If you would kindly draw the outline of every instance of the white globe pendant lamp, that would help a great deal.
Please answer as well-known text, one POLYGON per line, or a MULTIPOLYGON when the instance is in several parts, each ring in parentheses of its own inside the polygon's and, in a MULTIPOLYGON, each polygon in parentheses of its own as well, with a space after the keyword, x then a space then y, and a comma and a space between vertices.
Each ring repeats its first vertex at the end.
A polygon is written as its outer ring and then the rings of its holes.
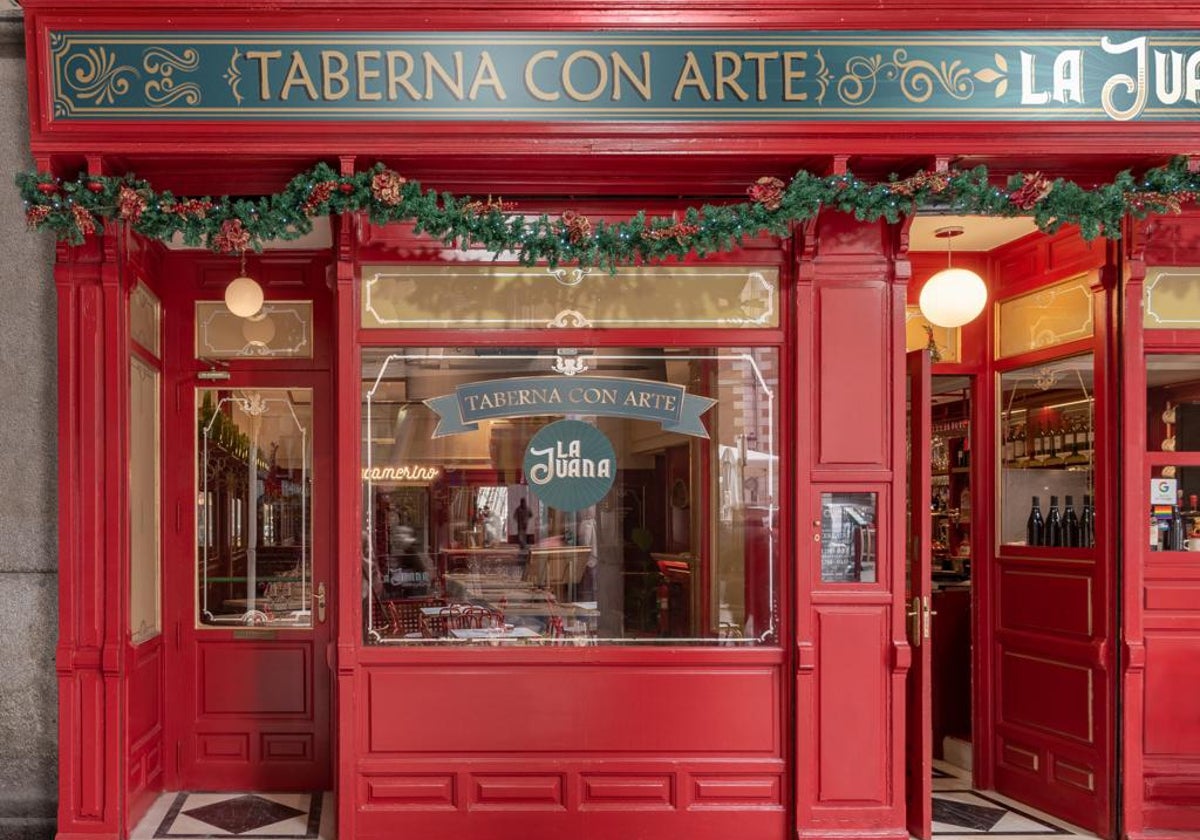
POLYGON ((260 285, 253 279, 243 274, 231 281, 225 290, 224 296, 225 304, 231 313, 239 317, 246 318, 254 316, 261 310, 264 300, 264 292, 260 285))
POLYGON ((951 239, 964 233, 961 226, 939 227, 935 232, 936 237, 946 239, 947 243, 948 267, 934 274, 922 287, 919 297, 919 307, 923 316, 933 325, 946 328, 959 327, 975 319, 983 310, 987 301, 987 288, 982 278, 976 273, 967 269, 953 267, 951 263, 951 239))
POLYGON ((227 308, 233 315, 243 318, 250 318, 257 315, 262 308, 264 301, 264 293, 262 287, 252 278, 247 276, 245 250, 240 252, 240 269, 239 276, 233 279, 226 288, 224 294, 224 301, 227 308))

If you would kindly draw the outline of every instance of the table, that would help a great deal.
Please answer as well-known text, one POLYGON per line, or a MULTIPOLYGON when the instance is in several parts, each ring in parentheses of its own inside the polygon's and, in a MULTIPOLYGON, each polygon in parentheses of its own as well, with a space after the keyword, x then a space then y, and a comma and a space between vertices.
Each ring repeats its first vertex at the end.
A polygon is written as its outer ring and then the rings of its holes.
POLYGON ((457 639, 484 641, 497 641, 541 639, 542 635, 527 627, 502 628, 456 628, 449 631, 450 636, 457 639))

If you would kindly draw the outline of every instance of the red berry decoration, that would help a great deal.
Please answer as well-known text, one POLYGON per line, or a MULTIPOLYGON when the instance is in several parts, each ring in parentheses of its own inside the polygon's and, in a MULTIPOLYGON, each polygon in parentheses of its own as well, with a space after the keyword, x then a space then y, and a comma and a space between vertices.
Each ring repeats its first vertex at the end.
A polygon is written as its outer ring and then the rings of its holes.
POLYGON ((37 185, 37 189, 42 193, 46 195, 52 195, 58 191, 58 186, 53 182, 41 182, 37 185))
POLYGON ((87 189, 93 193, 97 194, 103 192, 104 188, 105 188, 102 182, 92 180, 87 183, 87 189))
POLYGON ((348 195, 354 192, 355 188, 355 184, 348 182, 344 182, 339 185, 339 190, 344 194, 348 195))

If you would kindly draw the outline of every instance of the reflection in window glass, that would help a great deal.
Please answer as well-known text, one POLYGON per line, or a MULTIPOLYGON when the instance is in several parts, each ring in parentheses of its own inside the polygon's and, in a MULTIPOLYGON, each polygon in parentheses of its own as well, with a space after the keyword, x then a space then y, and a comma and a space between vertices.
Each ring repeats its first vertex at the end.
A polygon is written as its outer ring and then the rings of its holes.
POLYGON ((578 354, 568 351, 384 351, 364 354, 363 393, 364 541, 369 579, 364 606, 369 642, 395 644, 581 645, 603 643, 775 644, 776 638, 778 439, 776 406, 778 355, 775 349, 734 349, 613 351, 578 354))
POLYGON ((1054 548, 1092 548, 1076 525, 1085 508, 1094 512, 1094 465, 1096 442, 1093 360, 1089 354, 1006 372, 1000 376, 1000 439, 998 448, 1001 471, 1000 498, 1000 544, 1040 546, 1054 548))
POLYGON ((307 389, 202 390, 198 391, 197 596, 198 623, 203 626, 222 627, 245 625, 280 627, 311 627, 310 503, 312 393, 307 389))
POLYGON ((877 524, 878 494, 871 492, 827 492, 821 494, 821 570, 823 582, 845 582, 868 583, 877 581, 877 524))

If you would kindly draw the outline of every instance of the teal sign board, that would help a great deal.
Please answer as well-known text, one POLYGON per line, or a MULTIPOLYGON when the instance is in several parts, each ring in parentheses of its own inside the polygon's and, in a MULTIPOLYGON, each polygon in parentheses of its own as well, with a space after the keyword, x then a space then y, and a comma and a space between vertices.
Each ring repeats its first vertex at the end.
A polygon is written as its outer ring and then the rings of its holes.
POLYGON ((709 437, 699 417, 717 402, 710 398, 687 394, 685 386, 644 380, 596 376, 543 376, 513 378, 483 381, 458 386, 454 393, 429 399, 424 402, 439 415, 440 422, 433 436, 440 437, 475 430, 480 420, 511 417, 578 414, 583 415, 621 417, 659 422, 664 430, 699 437, 709 437))
POLYGON ((613 446, 606 436, 592 425, 576 420, 561 420, 545 426, 534 435, 527 448, 523 464, 527 485, 543 504, 564 511, 576 511, 595 504, 605 496, 614 483, 617 465, 613 446))
POLYGON ((55 120, 360 121, 814 121, 818 120, 1177 121, 1200 117, 1200 31, 738 32, 521 32, 403 33, 146 31, 142 32, 50 30, 48 72, 55 120))

